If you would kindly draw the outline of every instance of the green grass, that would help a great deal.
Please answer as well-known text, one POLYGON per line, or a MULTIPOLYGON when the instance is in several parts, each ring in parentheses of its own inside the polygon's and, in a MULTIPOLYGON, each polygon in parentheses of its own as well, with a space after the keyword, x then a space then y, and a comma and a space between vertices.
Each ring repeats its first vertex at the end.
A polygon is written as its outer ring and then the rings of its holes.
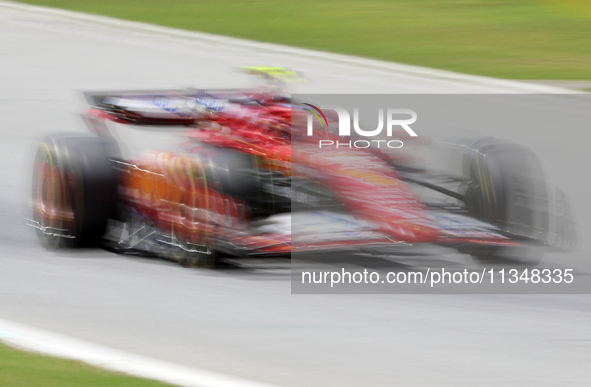
POLYGON ((289 1, 285 0, 215 1, 189 0, 25 0, 21 2, 98 14, 167 26, 308 48, 444 69, 466 73, 516 79, 591 79, 591 2, 586 0, 342 0, 289 1))
POLYGON ((102 370, 80 362, 44 356, 17 350, 0 343, 0 386, 5 387, 107 387, 163 387, 171 385, 150 380, 138 378, 102 370))

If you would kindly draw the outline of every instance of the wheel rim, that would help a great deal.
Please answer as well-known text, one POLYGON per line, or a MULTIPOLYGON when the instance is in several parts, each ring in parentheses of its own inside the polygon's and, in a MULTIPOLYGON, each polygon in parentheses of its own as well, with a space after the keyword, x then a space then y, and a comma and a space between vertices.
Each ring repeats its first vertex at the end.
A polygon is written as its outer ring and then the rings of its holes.
POLYGON ((42 156, 37 158, 34 169, 33 198, 33 208, 34 226, 43 245, 49 248, 58 248, 64 239, 74 239, 74 214, 72 209, 65 197, 65 189, 62 171, 54 164, 50 153, 46 151, 42 156))

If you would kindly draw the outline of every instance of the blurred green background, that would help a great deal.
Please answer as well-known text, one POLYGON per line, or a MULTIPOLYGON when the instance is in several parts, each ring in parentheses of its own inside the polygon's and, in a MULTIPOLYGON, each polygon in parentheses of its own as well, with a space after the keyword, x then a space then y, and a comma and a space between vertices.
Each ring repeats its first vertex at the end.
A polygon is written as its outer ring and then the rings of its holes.
POLYGON ((250 1, 223 0, 219 1, 187 0, 25 0, 21 2, 85 12, 185 29, 340 53, 495 77, 519 79, 591 80, 591 0, 351 0, 347 1, 321 0, 286 1, 282 0, 250 1))

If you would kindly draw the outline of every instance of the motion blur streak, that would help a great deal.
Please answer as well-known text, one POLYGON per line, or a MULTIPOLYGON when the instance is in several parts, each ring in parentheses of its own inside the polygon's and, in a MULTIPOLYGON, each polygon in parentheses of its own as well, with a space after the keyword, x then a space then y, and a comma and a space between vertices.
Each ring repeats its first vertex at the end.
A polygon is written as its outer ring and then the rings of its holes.
MULTIPOLYGON (((368 68, 358 64, 368 62, 325 54, 305 57, 290 49, 275 51, 261 46, 261 50, 185 38, 176 40, 165 34, 131 31, 67 18, 24 11, 0 5, 0 101, 1 220, 0 291, 1 318, 138 355, 251 380, 286 386, 363 386, 400 384, 429 385, 564 385, 587 385, 590 364, 589 296, 472 296, 378 295, 366 296, 290 295, 289 272, 278 270, 187 270, 166 262, 117 256, 100 250, 55 254, 42 250, 22 220, 27 214, 31 168, 30 138, 49 132, 81 131, 79 118, 73 114, 81 104, 71 90, 90 90, 166 88, 196 84, 202 87, 238 87, 245 81, 243 75, 230 73, 237 65, 268 63, 287 66, 304 72, 314 83, 298 85, 298 91, 312 93, 497 92, 532 91, 532 87, 513 82, 485 80, 453 74, 437 78, 431 72, 395 65, 368 68)), ((587 194, 591 191, 586 162, 589 132, 560 135, 526 128, 511 139, 531 146, 571 198, 582 236, 591 235, 591 212, 587 194)), ((549 256, 571 267, 587 261, 591 253, 589 241, 583 237, 578 250, 567 258, 549 256)), ((146 147, 147 135, 133 131, 125 134, 140 147, 146 147)), ((469 258, 451 253, 441 257, 469 265, 469 258)), ((557 113, 570 111, 566 98, 556 105, 557 113)), ((501 126, 493 135, 510 138, 501 126)), ((155 132, 148 139, 162 141, 155 132)))

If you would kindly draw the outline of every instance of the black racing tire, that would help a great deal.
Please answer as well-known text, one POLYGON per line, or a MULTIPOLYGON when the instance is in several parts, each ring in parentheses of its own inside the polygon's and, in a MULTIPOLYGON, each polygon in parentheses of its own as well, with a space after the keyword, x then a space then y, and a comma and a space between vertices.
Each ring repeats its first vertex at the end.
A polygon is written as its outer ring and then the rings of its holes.
POLYGON ((529 148, 513 143, 490 138, 485 138, 473 143, 464 155, 464 174, 468 176, 469 182, 464 193, 466 207, 470 215, 496 226, 504 233, 528 246, 521 248, 493 248, 472 254, 477 261, 487 264, 506 260, 512 262, 535 264, 541 259, 541 250, 533 246, 543 243, 547 240, 549 224, 549 211, 548 192, 542 167, 536 155, 529 148))
POLYGON ((49 135, 39 143, 36 155, 33 176, 32 195, 33 219, 37 234, 43 246, 50 249, 67 248, 94 247, 99 244, 106 231, 108 219, 116 216, 118 173, 112 161, 121 158, 119 148, 114 140, 89 134, 65 133, 49 135))
MULTIPOLYGON (((274 173, 260 166, 260 159, 253 155, 225 148, 210 146, 203 146, 195 156, 199 158, 205 167, 204 173, 207 180, 218 192, 240 199, 247 204, 253 217, 266 217, 277 213, 289 211, 291 206, 291 198, 281 195, 282 190, 289 190, 289 187, 281 187, 275 192, 278 186, 277 176, 281 173, 274 173)), ((281 182, 286 181, 285 177, 281 182)))

